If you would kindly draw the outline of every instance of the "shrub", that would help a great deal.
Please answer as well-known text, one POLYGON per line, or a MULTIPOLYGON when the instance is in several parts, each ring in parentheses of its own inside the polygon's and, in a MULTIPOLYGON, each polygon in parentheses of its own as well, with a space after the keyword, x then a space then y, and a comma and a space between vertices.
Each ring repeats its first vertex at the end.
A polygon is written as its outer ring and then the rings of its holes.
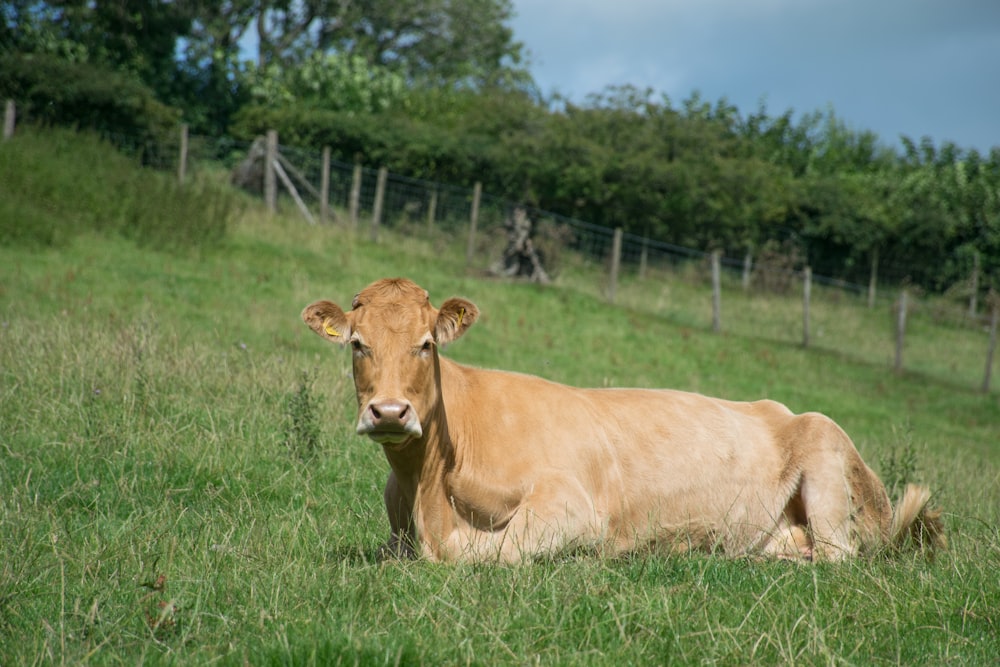
POLYGON ((40 125, 54 125, 94 130, 100 135, 134 151, 146 161, 154 161, 162 149, 162 145, 174 132, 180 117, 180 112, 157 101, 153 91, 137 80, 118 72, 90 64, 69 62, 47 54, 27 54, 9 53, 0 55, 0 99, 14 99, 18 105, 18 115, 40 125))
POLYGON ((318 412, 318 400, 313 394, 312 386, 314 379, 309 372, 303 371, 296 391, 286 396, 285 407, 285 432, 284 443, 289 452, 304 461, 312 459, 318 452, 321 434, 318 412))

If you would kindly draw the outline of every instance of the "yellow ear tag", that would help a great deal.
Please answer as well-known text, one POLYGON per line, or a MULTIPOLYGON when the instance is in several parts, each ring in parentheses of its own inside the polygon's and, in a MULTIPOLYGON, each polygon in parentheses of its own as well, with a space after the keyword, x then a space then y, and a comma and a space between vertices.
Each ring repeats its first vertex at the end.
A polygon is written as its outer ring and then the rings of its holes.
POLYGON ((329 336, 334 337, 340 337, 340 333, 333 327, 330 320, 327 320, 324 324, 324 330, 329 336))
POLYGON ((463 319, 466 311, 464 308, 460 308, 460 309, 457 322, 457 328, 461 329, 463 319))

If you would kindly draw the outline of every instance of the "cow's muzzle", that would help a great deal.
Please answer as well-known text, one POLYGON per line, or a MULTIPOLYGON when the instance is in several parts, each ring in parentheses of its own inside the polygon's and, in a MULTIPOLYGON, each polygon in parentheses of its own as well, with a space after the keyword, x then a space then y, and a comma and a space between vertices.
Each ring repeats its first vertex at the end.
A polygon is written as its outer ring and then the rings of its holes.
POLYGON ((421 437, 422 430, 417 413, 412 404, 408 400, 392 399, 370 401, 361 412, 357 427, 357 434, 366 435, 377 442, 384 445, 400 444, 411 438, 421 437))

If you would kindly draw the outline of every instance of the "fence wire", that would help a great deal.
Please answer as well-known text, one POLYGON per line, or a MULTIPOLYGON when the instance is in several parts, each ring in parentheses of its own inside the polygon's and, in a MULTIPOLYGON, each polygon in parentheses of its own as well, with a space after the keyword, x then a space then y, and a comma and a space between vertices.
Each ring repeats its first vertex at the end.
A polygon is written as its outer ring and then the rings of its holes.
MULTIPOLYGON (((618 275, 610 276, 615 230, 483 193, 479 198, 470 265, 488 271, 502 256, 509 239, 505 224, 516 207, 524 208, 533 224, 532 240, 549 273, 560 285, 614 301, 627 307, 654 312, 686 326, 708 330, 717 316, 725 333, 824 349, 891 369, 901 353, 896 349, 900 289, 861 285, 826 276, 810 274, 809 305, 803 303, 804 268, 781 256, 732 258, 720 256, 722 302, 720 314, 711 311, 712 253, 622 232, 618 275)), ((905 367, 908 372, 946 378, 960 386, 988 388, 989 371, 984 375, 984 362, 995 343, 995 326, 991 333, 990 304, 969 312, 964 293, 957 298, 927 298, 911 288, 906 308, 909 327, 905 340, 905 367)), ((380 227, 415 236, 441 234, 460 239, 470 234, 475 195, 473 190, 387 173, 380 227)), ((355 170, 360 171, 359 226, 371 225, 379 170, 330 161, 330 204, 338 211, 332 224, 345 224, 355 170)), ((320 152, 281 146, 281 154, 316 184, 321 174, 320 152)), ((319 207, 312 190, 298 193, 313 207, 319 207)))
MULTIPOLYGON (((712 253, 620 231, 619 261, 614 263, 615 230, 483 193, 466 188, 386 173, 379 227, 406 235, 459 239, 471 234, 473 211, 478 203, 474 236, 468 246, 470 266, 487 271, 502 257, 509 239, 506 223, 516 207, 524 208, 533 224, 531 238, 548 274, 564 287, 579 290, 630 308, 653 312, 681 325, 708 330, 718 317, 722 332, 802 345, 804 328, 808 330, 808 345, 888 367, 902 354, 895 346, 901 288, 858 284, 820 275, 811 275, 810 304, 802 304, 804 268, 783 257, 719 257, 721 312, 712 313, 712 253)), ((904 367, 910 372, 944 378, 960 387, 988 389, 996 340, 996 295, 978 301, 974 288, 958 285, 946 295, 930 298, 913 289, 908 290, 904 367)), ((198 177, 229 179, 253 151, 255 144, 226 137, 186 136, 186 131, 156 142, 105 132, 102 136, 146 165, 198 177)), ((379 169, 329 159, 327 224, 351 226, 362 232, 372 228, 378 193, 379 169)), ((319 219, 323 156, 321 151, 281 145, 278 158, 302 203, 319 219)), ((286 188, 279 185, 278 207, 292 212, 297 207, 286 188)), ((241 186, 263 194, 263 163, 255 182, 241 186)), ((899 260, 884 263, 881 272, 891 273, 899 260)))

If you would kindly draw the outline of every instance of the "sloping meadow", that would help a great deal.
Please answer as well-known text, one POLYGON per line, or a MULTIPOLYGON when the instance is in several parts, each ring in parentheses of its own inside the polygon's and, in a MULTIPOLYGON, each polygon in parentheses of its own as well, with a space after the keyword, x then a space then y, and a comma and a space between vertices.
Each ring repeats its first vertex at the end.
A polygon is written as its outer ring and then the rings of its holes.
POLYGON ((58 247, 0 247, 0 663, 181 664, 777 664, 993 664, 1000 653, 1000 450, 999 400, 922 377, 898 376, 836 355, 683 327, 652 315, 616 308, 571 290, 487 281, 465 273, 462 249, 435 249, 388 234, 375 246, 339 230, 248 214, 231 226, 227 239, 207 250, 163 252, 115 235, 83 231, 58 247), (360 287, 384 275, 407 275, 429 289, 435 304, 456 293, 470 297, 485 314, 473 330, 444 353, 464 362, 535 373, 579 385, 668 386, 738 399, 774 398, 798 411, 821 410, 839 420, 894 492, 906 481, 928 482, 943 508, 952 548, 931 561, 915 555, 818 565, 647 553, 616 559, 575 553, 522 566, 376 562, 377 548, 387 535, 381 493, 388 466, 375 445, 352 434, 355 409, 348 353, 316 338, 298 319, 302 306, 320 297, 346 304, 360 287))

